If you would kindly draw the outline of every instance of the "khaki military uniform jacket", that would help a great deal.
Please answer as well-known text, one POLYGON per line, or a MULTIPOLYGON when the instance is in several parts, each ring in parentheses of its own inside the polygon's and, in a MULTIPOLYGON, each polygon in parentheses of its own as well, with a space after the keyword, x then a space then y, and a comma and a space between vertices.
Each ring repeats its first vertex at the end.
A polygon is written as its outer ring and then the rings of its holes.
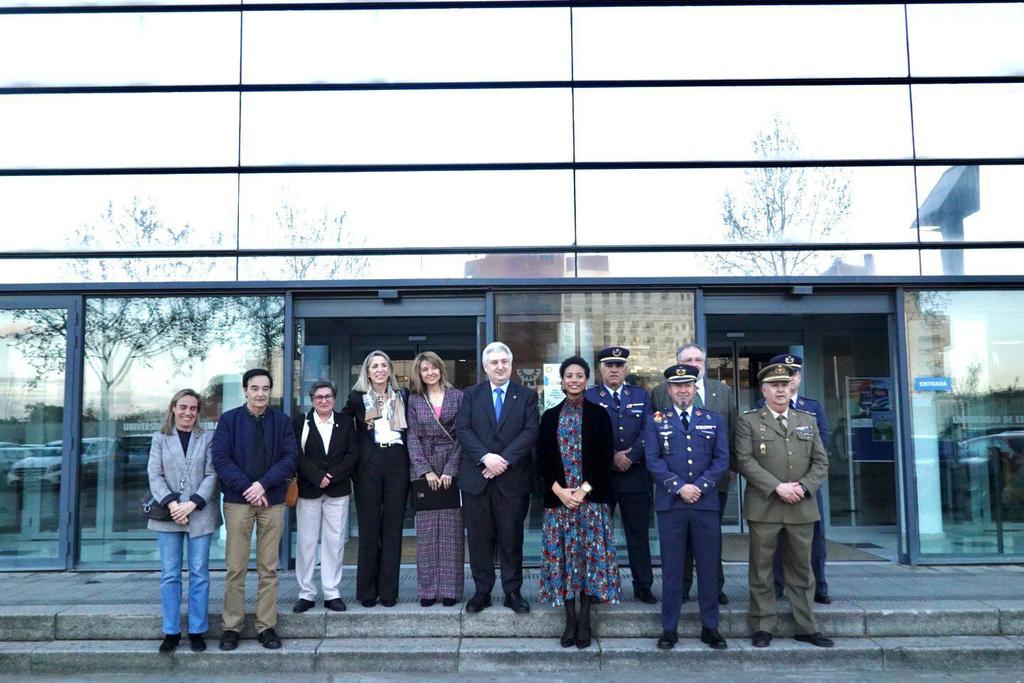
POLYGON ((734 448, 740 473, 747 479, 747 485, 743 505, 743 515, 748 521, 795 524, 815 522, 820 518, 814 495, 828 473, 828 461, 813 415, 794 409, 789 410, 785 431, 767 407, 743 412, 738 418, 734 448), (774 491, 781 482, 798 481, 808 490, 808 495, 800 503, 788 504, 781 500, 774 491))

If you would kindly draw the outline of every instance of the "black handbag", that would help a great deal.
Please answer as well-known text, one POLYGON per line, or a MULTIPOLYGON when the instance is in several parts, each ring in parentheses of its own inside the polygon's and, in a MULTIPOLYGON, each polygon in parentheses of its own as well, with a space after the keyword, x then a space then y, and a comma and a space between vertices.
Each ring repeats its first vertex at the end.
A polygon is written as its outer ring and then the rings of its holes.
POLYGON ((140 509, 141 513, 144 518, 156 521, 171 521, 172 517, 168 508, 162 505, 150 494, 139 500, 140 509))
POLYGON ((437 510, 458 509, 462 507, 461 491, 457 485, 457 480, 453 479, 452 483, 448 489, 442 487, 435 491, 431 489, 426 478, 419 478, 412 481, 412 489, 413 505, 416 512, 437 510))

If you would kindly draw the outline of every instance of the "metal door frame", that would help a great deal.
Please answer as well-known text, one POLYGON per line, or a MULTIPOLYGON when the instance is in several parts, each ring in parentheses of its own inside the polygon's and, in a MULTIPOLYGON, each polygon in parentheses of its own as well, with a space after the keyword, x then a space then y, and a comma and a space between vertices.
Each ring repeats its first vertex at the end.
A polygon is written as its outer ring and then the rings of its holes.
POLYGON ((78 521, 78 483, 81 424, 82 367, 83 301, 82 296, 19 296, 15 297, 0 297, 0 310, 61 309, 67 310, 65 347, 64 400, 61 431, 62 437, 62 473, 59 494, 57 553, 53 559, 15 558, 0 561, 0 570, 6 571, 17 570, 72 569, 78 555, 77 525, 78 521))

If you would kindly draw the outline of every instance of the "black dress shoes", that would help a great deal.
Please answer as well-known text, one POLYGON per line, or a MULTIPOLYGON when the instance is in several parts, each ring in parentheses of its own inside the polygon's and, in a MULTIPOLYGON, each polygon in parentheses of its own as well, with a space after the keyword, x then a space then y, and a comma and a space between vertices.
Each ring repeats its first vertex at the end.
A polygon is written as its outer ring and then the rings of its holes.
POLYGON ((381 605, 387 608, 393 607, 397 605, 397 600, 391 599, 387 600, 381 599, 381 605))
POLYGON ((204 636, 203 634, 189 634, 190 648, 193 652, 204 652, 207 648, 204 636))
POLYGON ((181 633, 176 634, 165 634, 162 642, 159 647, 159 652, 164 653, 170 653, 177 647, 181 639, 181 633))
POLYGON ((445 607, 451 607, 455 605, 458 601, 453 598, 442 598, 442 605, 445 607))
POLYGON ((347 610, 347 606, 341 597, 324 601, 324 607, 329 610, 337 612, 343 612, 347 610))
POLYGON ((303 613, 315 606, 315 602, 307 599, 300 598, 293 604, 292 612, 297 614, 299 613, 303 613))
POLYGON ((794 640, 811 644, 817 647, 828 648, 834 647, 834 641, 819 632, 815 632, 815 633, 803 635, 795 635, 794 640))
POLYGON ((634 598, 640 602, 647 604, 656 604, 658 601, 657 597, 653 594, 650 588, 639 588, 634 591, 634 598))
POLYGON ((273 628, 268 628, 258 634, 257 638, 264 648, 269 649, 280 649, 283 644, 273 628))
POLYGON ((821 604, 831 604, 832 600, 830 596, 826 593, 816 592, 814 596, 814 602, 821 604))
POLYGON ((427 599, 425 598, 420 600, 421 607, 430 607, 434 605, 437 599, 427 599))
POLYGON ((224 651, 229 651, 237 649, 239 643, 240 633, 237 631, 229 630, 225 630, 220 639, 219 648, 224 651))
POLYGON ((723 592, 718 593, 718 603, 721 605, 725 605, 729 604, 729 597, 723 592))
POLYGON ((701 641, 711 647, 712 649, 721 650, 727 649, 727 642, 717 629, 702 627, 701 634, 701 641))
POLYGON ((364 608, 373 608, 376 604, 376 599, 368 599, 366 600, 361 600, 360 603, 364 608))
POLYGON ((530 607, 528 603, 523 597, 519 591, 513 591, 506 594, 504 600, 504 606, 510 609, 519 615, 528 614, 530 611, 530 607))
POLYGON ((677 631, 664 630, 662 635, 657 640, 657 649, 667 650, 672 649, 678 641, 678 636, 677 631))
POLYGON ((752 644, 754 647, 761 648, 768 647, 772 639, 772 634, 765 631, 756 631, 752 637, 752 644))
POLYGON ((466 604, 466 613, 478 613, 492 605, 492 603, 490 595, 480 593, 476 593, 466 604))

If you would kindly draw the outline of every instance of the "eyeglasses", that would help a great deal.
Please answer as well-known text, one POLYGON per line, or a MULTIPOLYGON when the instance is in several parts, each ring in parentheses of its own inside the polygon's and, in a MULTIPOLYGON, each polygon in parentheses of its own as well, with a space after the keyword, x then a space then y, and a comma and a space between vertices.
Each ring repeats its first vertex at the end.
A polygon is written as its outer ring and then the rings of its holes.
POLYGON ((319 401, 326 401, 335 399, 333 395, 315 395, 312 400, 319 401))

